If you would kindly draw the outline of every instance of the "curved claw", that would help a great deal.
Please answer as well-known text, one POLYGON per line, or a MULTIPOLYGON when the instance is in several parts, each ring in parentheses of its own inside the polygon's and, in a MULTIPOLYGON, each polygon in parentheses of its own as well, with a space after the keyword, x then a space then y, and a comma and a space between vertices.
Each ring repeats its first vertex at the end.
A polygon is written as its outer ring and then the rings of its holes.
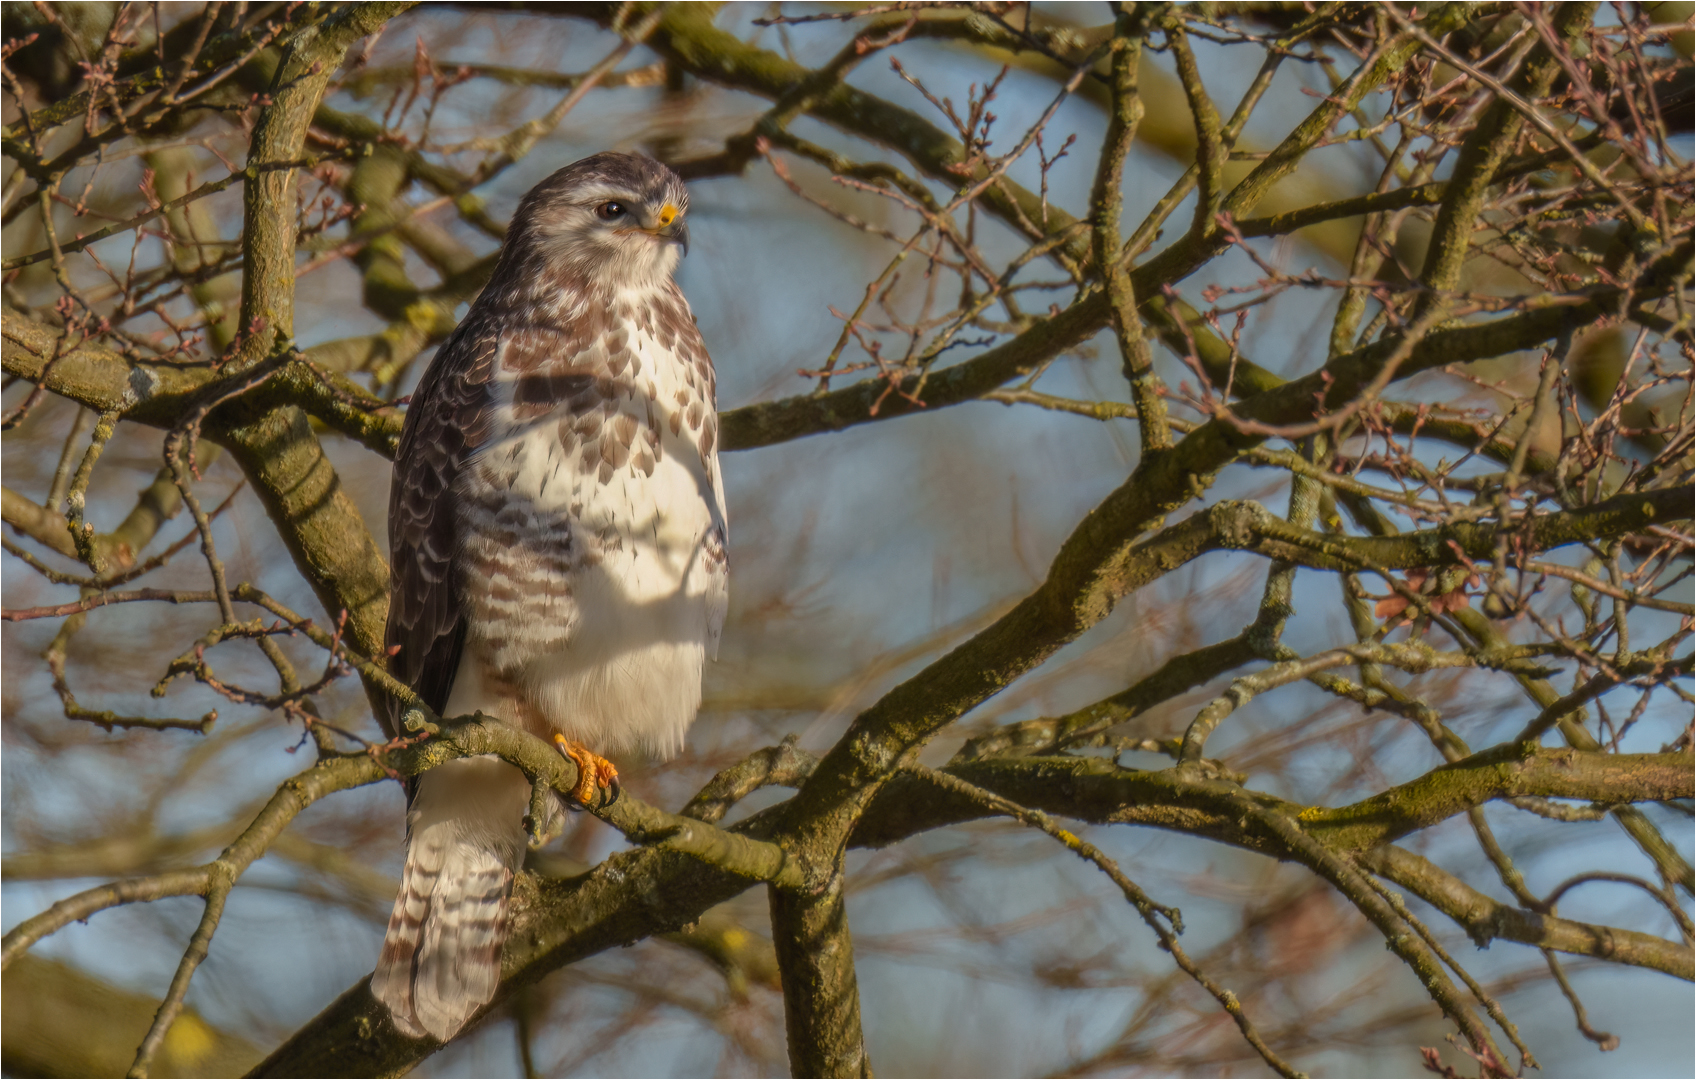
POLYGON ((597 789, 608 789, 612 797, 608 804, 616 801, 622 790, 616 768, 611 762, 560 734, 555 734, 554 741, 561 754, 574 763, 578 770, 578 780, 571 793, 571 798, 580 805, 586 807, 593 805, 597 789))

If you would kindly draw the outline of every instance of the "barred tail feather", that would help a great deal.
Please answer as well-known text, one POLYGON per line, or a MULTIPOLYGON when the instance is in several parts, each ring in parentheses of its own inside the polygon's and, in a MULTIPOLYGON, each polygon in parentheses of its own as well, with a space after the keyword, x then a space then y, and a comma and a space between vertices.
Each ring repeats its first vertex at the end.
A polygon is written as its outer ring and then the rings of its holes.
POLYGON ((433 770, 423 778, 411 812, 406 868, 371 986, 374 996, 389 1009, 397 1030, 413 1038, 432 1037, 446 1042, 493 996, 498 984, 511 885, 524 845, 522 817, 529 786, 517 770, 495 759, 466 759, 433 770))
POLYGON ((441 1041, 450 1038, 473 1014, 493 997, 498 981, 512 871, 491 852, 457 844, 450 851, 431 906, 431 917, 425 924, 422 943, 417 953, 413 983, 413 1011, 420 1025, 441 1041))
POLYGON ((371 990, 376 999, 388 1008, 397 1029, 411 1038, 422 1038, 426 1032, 414 1020, 412 984, 415 963, 424 924, 430 909, 430 899, 439 875, 440 863, 432 859, 429 866, 418 851, 410 845, 402 883, 390 918, 378 964, 371 979, 371 990))

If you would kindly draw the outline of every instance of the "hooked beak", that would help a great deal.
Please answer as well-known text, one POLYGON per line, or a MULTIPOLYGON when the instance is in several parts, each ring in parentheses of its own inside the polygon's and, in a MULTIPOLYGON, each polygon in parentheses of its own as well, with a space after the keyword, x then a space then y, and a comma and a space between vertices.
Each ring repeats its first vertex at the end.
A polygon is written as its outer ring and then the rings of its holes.
POLYGON ((655 217, 653 226, 642 228, 643 232, 679 243, 685 255, 688 251, 688 231, 679 209, 674 203, 666 202, 655 217))

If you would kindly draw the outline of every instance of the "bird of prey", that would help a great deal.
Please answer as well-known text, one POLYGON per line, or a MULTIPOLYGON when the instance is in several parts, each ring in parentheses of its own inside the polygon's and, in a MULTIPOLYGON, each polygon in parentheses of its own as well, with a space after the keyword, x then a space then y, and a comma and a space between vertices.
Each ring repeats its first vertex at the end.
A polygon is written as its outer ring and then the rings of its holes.
MULTIPOLYGON (((514 216, 492 278, 452 337, 437 352, 413 395, 395 462, 390 504, 391 600, 386 633, 391 670, 441 716, 485 713, 556 743, 580 768, 575 799, 586 804, 617 778, 605 756, 638 753, 664 758, 678 751, 699 707, 704 659, 715 654, 727 606, 727 524, 716 452, 715 373, 689 307, 671 276, 687 246, 687 192, 676 173, 645 157, 603 152, 557 171, 524 196, 514 216)), ((495 994, 511 883, 525 849, 529 786, 519 769, 488 756, 457 760, 427 771, 410 786, 406 867, 371 987, 403 1034, 447 1040, 495 994)), ((394 735, 404 706, 395 702, 384 719, 394 735)))

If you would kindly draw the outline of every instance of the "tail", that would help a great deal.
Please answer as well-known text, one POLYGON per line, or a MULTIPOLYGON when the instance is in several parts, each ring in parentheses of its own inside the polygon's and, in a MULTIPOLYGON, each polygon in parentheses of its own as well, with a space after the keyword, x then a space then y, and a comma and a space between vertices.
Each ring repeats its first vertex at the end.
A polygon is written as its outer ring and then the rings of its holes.
POLYGON ((407 857, 403 878, 371 986, 374 996, 389 1009, 397 1029, 410 1037, 447 1041, 494 995, 498 983, 513 873, 521 861, 526 839, 522 821, 528 802, 528 784, 516 769, 494 758, 453 761, 423 775, 410 813, 407 857))

